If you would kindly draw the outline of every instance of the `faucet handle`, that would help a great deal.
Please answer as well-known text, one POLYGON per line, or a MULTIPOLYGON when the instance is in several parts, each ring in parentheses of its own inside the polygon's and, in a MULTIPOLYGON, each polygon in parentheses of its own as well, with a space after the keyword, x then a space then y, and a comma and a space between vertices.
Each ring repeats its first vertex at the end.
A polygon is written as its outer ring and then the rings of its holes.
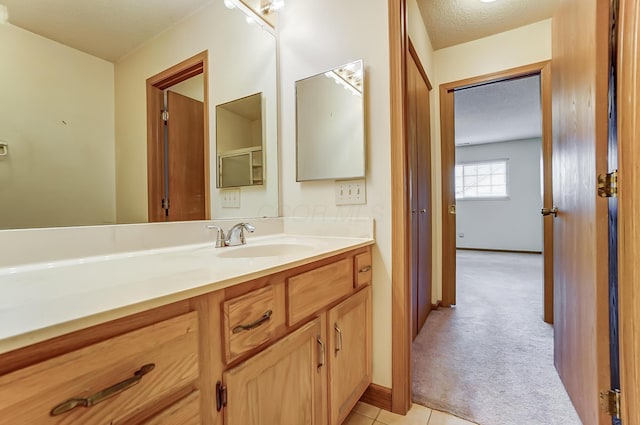
POLYGON ((218 248, 226 246, 225 241, 225 236, 224 231, 220 226, 214 225, 207 225, 206 228, 208 229, 212 229, 217 231, 217 234, 215 247, 218 248))

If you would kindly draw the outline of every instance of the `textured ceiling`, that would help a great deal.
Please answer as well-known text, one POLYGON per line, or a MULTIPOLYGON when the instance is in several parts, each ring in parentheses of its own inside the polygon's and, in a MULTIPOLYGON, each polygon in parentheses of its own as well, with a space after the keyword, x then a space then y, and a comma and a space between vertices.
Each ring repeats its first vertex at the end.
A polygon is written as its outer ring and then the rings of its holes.
POLYGON ((541 137, 542 126, 539 76, 524 78, 489 84, 456 91, 454 95, 455 115, 455 142, 456 146, 507 141, 541 137))
POLYGON ((428 31, 432 45, 435 50, 470 41, 509 30, 546 19, 551 18, 559 0, 500 0, 490 3, 484 3, 479 0, 418 0, 419 8, 428 31))
POLYGON ((8 9, 10 23, 14 25, 69 46, 109 61, 114 62, 175 23, 207 4, 213 0, 180 0, 174 1, 158 0, 0 0, 8 9))

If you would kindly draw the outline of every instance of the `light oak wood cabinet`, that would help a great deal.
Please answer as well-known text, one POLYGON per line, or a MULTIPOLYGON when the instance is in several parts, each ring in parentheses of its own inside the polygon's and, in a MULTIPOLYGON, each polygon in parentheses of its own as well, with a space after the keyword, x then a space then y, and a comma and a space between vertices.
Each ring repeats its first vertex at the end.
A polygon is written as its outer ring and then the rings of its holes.
POLYGON ((371 287, 369 286, 349 298, 328 311, 329 349, 329 387, 330 425, 337 425, 342 423, 371 382, 372 372, 372 328, 371 324, 372 306, 371 287))
POLYGON ((88 425, 302 425, 337 425, 341 423, 371 382, 371 249, 367 247, 340 254, 193 298, 122 318, 0 355, 0 425, 18 424, 45 425, 79 424, 88 425), (105 388, 111 397, 104 397, 105 388))
POLYGON ((319 317, 236 367, 225 372, 223 379, 228 390, 227 403, 224 419, 225 425, 270 425, 274 424, 287 425, 307 424, 312 425, 323 425, 323 416, 322 411, 324 391, 322 376, 326 373, 326 345, 322 340, 322 329, 319 317))

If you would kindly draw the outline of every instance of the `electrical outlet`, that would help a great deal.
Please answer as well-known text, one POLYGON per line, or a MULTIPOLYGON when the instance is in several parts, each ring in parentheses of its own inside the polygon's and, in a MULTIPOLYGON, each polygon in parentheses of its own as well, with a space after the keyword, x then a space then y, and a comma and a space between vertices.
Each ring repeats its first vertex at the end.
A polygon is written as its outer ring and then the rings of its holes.
POLYGON ((233 189, 225 189, 221 190, 221 204, 222 208, 240 208, 240 188, 235 188, 233 189))
POLYGON ((365 179, 358 179, 356 180, 336 180, 335 185, 335 191, 336 205, 347 205, 366 204, 366 183, 365 179))

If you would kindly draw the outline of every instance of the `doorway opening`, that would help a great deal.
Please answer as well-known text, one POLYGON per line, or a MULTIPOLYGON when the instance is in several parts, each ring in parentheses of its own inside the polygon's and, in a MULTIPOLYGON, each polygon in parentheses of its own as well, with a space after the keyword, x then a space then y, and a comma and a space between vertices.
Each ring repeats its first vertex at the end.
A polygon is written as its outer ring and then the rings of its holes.
POLYGON ((147 166, 148 214, 149 222, 203 220, 210 218, 210 193, 208 107, 208 87, 207 52, 205 51, 186 60, 148 79, 146 84, 147 90, 147 166))
POLYGON ((443 167, 444 180, 453 182, 454 200, 448 209, 455 220, 454 258, 447 258, 455 268, 454 307, 435 310, 413 344, 413 400, 426 406, 449 412, 480 423, 553 423, 580 424, 553 364, 553 328, 543 320, 543 219, 541 215, 543 188, 543 143, 541 75, 536 73, 492 81, 485 81, 452 88, 453 117, 444 116, 442 120, 453 119, 453 139, 443 140, 453 158, 443 158, 454 167, 443 167), (540 409, 539 405, 550 406, 555 405, 552 409, 540 409))

